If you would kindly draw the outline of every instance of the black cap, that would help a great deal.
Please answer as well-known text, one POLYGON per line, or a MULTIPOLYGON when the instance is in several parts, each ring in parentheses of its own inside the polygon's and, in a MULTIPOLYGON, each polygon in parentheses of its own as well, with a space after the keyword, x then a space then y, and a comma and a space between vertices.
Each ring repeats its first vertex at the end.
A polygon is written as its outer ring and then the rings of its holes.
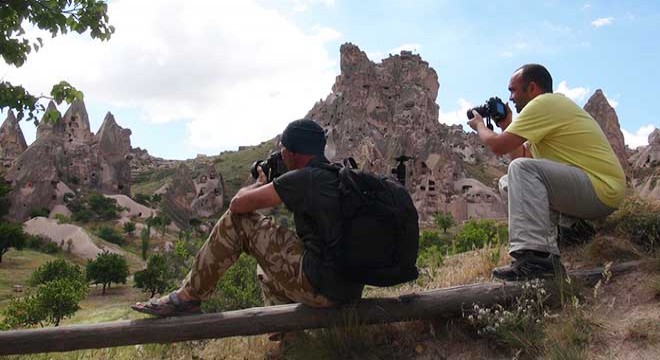
POLYGON ((283 133, 280 141, 284 147, 288 150, 295 153, 311 155, 323 155, 326 143, 325 132, 322 127, 312 120, 308 119, 301 119, 289 123, 283 133))

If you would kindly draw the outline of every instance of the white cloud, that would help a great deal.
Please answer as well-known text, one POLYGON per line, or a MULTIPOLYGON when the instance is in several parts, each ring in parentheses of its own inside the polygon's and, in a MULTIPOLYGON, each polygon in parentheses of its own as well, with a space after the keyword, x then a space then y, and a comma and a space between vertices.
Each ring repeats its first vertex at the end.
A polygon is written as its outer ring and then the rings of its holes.
POLYGON ((293 7, 293 11, 298 12, 302 12, 307 11, 310 7, 314 5, 319 4, 323 5, 327 7, 334 7, 335 3, 335 0, 290 0, 293 7))
POLYGON ((591 22, 591 25, 597 28, 608 25, 611 25, 614 19, 614 17, 608 17, 606 18, 599 18, 591 22))
POLYGON ((618 106, 619 102, 609 97, 604 93, 604 95, 606 98, 606 99, 612 108, 616 108, 618 106))
MULTIPOLYGON (((229 149, 266 140, 282 131, 288 122, 304 116, 314 103, 329 93, 337 71, 337 63, 324 48, 326 42, 336 40, 341 36, 335 29, 319 26, 307 31, 298 27, 282 14, 258 5, 254 0, 234 1, 200 0, 193 4, 172 0, 116 0, 109 4, 110 22, 118 29, 112 39, 103 43, 73 34, 53 39, 48 38, 42 51, 32 55, 25 66, 14 70, 0 64, 0 74, 7 73, 6 80, 22 84, 37 93, 48 93, 53 83, 65 78, 84 92, 87 105, 94 101, 109 104, 117 109, 136 109, 144 115, 144 119, 154 124, 185 120, 188 124, 187 140, 195 150, 205 152, 229 149)), ((320 1, 331 6, 335 1, 320 1)), ((319 2, 312 0, 298 3, 319 2)))
POLYGON ((586 97, 589 92, 588 88, 581 87, 569 88, 566 81, 561 81, 558 86, 555 92, 564 94, 564 95, 572 100, 577 103, 583 103, 586 97))
POLYGON ((466 125, 467 121, 467 117, 466 116, 467 110, 473 107, 471 103, 466 100, 462 98, 457 101, 458 109, 453 111, 443 112, 441 107, 439 114, 439 122, 449 125, 456 125, 454 124, 462 125, 466 125))
POLYGON ((642 146, 648 145, 648 136, 653 132, 656 127, 650 124, 640 127, 635 133, 631 133, 626 130, 622 128, 621 130, 624 136, 624 141, 627 146, 632 149, 642 146))
POLYGON ((588 3, 583 6, 583 10, 590 10, 592 7, 592 5, 588 3))

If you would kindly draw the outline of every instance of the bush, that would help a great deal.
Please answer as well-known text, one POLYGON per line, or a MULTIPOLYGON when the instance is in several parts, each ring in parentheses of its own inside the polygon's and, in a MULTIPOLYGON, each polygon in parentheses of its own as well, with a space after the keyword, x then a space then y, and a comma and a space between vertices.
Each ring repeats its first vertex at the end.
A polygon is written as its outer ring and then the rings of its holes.
POLYGON ((104 295, 106 290, 110 285, 112 283, 121 283, 125 284, 128 276, 128 266, 126 260, 120 255, 105 251, 97 255, 96 259, 88 261, 86 268, 86 279, 96 284, 102 284, 103 286, 102 295, 104 295))
POLYGON ((639 198, 627 198, 619 209, 606 219, 604 226, 605 230, 619 234, 627 237, 634 243, 647 251, 651 251, 660 245, 660 206, 639 198))
POLYGON ((70 199, 67 203, 67 207, 72 211, 72 219, 75 221, 86 222, 94 220, 95 221, 108 221, 117 219, 121 210, 115 199, 109 198, 101 194, 92 192, 85 197, 80 199, 70 199))
POLYGON ((136 229, 136 224, 133 222, 129 221, 129 222, 124 223, 123 228, 124 233, 130 236, 132 236, 132 234, 136 229))
POLYGON ((105 240, 120 246, 125 244, 125 240, 123 236, 116 230, 112 227, 103 225, 96 230, 96 235, 105 240))
POLYGON ((485 219, 481 220, 471 220, 467 221, 456 235, 454 240, 452 252, 458 253, 481 248, 489 244, 496 245, 505 244, 508 240, 508 230, 505 224, 498 223, 493 220, 485 219))
POLYGON ((217 290, 211 299, 203 303, 203 309, 207 312, 214 312, 227 311, 260 306, 263 306, 263 300, 261 294, 261 289, 257 279, 256 270, 257 263, 254 258, 243 253, 236 262, 231 266, 218 283, 217 290))
POLYGON ((417 266, 428 268, 434 273, 434 270, 442 266, 444 262, 443 252, 435 245, 430 245, 432 246, 427 247, 420 251, 417 261, 417 266))
POLYGON ((48 208, 44 207, 40 208, 31 210, 30 214, 30 218, 41 217, 48 217, 50 213, 50 211, 48 208))
POLYGON ((51 281, 62 279, 83 282, 84 277, 80 267, 74 264, 69 264, 65 259, 57 259, 46 263, 35 270, 32 274, 30 280, 30 285, 37 285, 44 284, 51 281))
POLYGON ((26 238, 25 247, 33 250, 48 254, 56 254, 62 250, 56 243, 45 237, 40 235, 33 235, 27 234, 26 238))

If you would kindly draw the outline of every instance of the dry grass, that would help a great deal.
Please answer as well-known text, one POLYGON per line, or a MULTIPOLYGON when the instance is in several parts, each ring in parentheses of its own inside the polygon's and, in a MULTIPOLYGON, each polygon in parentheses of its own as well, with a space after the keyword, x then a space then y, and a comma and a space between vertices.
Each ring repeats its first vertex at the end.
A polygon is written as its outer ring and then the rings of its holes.
POLYGON ((28 281, 33 271, 42 265, 49 261, 57 259, 56 256, 46 254, 30 250, 18 251, 11 249, 4 255, 0 264, 0 304, 6 300, 13 296, 21 296, 22 294, 13 291, 13 286, 18 285, 23 286, 26 290, 28 281))
POLYGON ((625 340, 632 341, 640 343, 653 344, 660 342, 660 319, 641 319, 627 326, 625 334, 625 340))

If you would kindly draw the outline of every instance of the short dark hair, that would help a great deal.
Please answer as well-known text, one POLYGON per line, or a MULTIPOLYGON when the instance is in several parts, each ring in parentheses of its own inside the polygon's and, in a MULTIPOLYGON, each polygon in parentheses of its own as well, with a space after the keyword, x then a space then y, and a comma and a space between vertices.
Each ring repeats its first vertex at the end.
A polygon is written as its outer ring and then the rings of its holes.
POLYGON ((548 70, 543 66, 539 64, 527 64, 522 66, 515 71, 522 70, 521 75, 524 82, 526 86, 533 81, 538 86, 546 93, 552 93, 553 91, 552 78, 548 70))

